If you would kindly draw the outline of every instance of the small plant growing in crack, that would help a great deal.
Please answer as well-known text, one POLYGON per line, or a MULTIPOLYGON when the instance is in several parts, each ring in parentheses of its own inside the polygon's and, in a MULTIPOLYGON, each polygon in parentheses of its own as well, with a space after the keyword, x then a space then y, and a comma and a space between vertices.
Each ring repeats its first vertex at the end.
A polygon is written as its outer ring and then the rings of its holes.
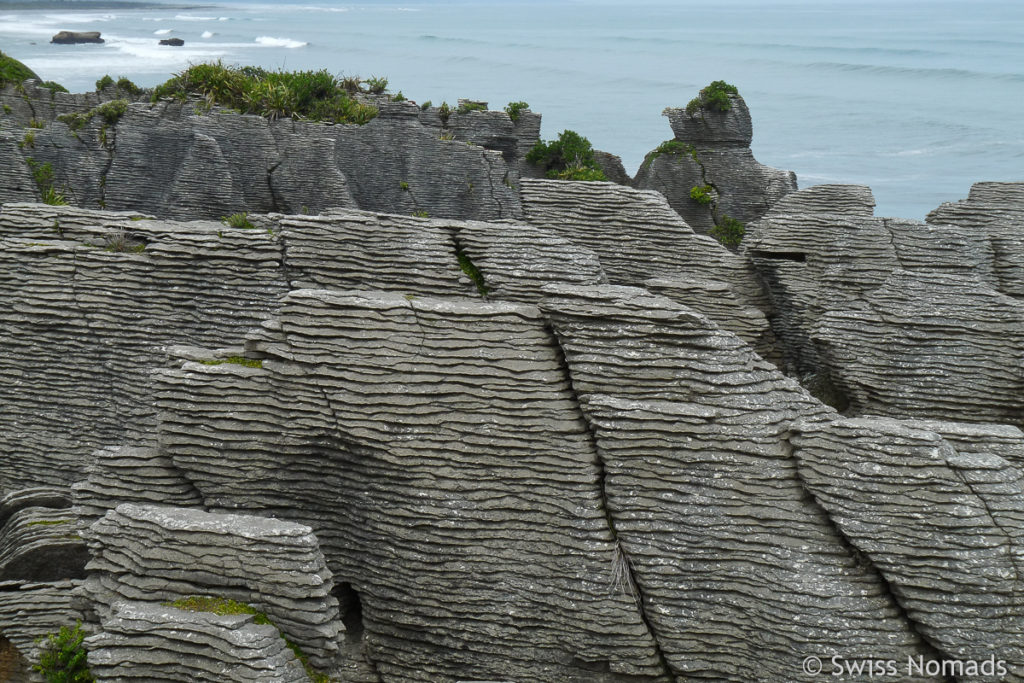
POLYGON ((247 213, 243 212, 239 212, 228 216, 222 217, 222 221, 231 228, 246 229, 253 229, 256 227, 248 220, 247 213))

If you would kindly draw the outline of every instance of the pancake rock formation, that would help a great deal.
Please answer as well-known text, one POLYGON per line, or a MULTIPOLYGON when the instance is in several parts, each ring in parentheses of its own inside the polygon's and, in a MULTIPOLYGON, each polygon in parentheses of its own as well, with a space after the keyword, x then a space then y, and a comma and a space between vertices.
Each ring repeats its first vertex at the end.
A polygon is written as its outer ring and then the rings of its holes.
POLYGON ((979 183, 964 201, 939 206, 926 223, 874 216, 871 189, 847 184, 797 189, 790 174, 759 166, 750 155, 750 115, 737 93, 705 91, 689 110, 668 110, 677 141, 648 162, 636 184, 535 179, 522 156, 539 137, 540 115, 487 111, 483 103, 424 108, 380 95, 378 117, 359 127, 203 110, 196 100, 157 102, 112 81, 90 95, 67 95, 28 81, 0 92, 11 113, 0 122, 0 509, 0 679, 29 680, 52 634, 78 626, 78 652, 98 681, 337 681, 344 683, 523 681, 582 683, 875 680, 879 661, 888 680, 1024 680, 1024 592, 1019 584, 1024 533, 1024 314, 1021 285, 1024 183, 979 183), (727 248, 708 235, 726 215, 749 224, 740 248, 727 248), (75 206, 33 203, 63 190, 75 206), (37 181, 44 163, 54 174, 47 194, 37 181))

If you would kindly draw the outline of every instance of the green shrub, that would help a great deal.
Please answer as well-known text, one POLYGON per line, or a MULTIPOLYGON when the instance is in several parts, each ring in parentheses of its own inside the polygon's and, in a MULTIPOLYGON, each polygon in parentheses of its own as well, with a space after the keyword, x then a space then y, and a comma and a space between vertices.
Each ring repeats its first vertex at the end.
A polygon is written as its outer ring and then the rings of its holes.
POLYGON ((95 84, 96 88, 96 91, 101 91, 115 83, 114 79, 108 74, 97 80, 95 84))
POLYGON ((400 90, 399 92, 395 94, 390 98, 394 102, 399 102, 406 101, 406 98, 400 90))
POLYGON ((26 132, 21 141, 19 141, 18 145, 20 149, 33 149, 35 141, 35 133, 31 131, 26 132))
POLYGON ((118 99, 103 103, 95 108, 92 112, 101 116, 107 124, 114 125, 124 114, 127 110, 129 102, 124 99, 118 99))
POLYGON ((48 162, 40 164, 31 157, 26 157, 26 161, 32 173, 35 182, 40 192, 41 198, 44 203, 52 205, 67 205, 67 201, 62 192, 58 191, 54 188, 55 175, 52 165, 48 162))
POLYGON ((121 229, 105 237, 103 248, 108 252, 123 253, 141 253, 146 247, 145 243, 133 241, 128 234, 121 229))
POLYGON ((7 103, 3 104, 3 110, 5 114, 9 115, 13 113, 12 109, 7 103))
POLYGON ((529 110, 529 103, 522 101, 511 102, 505 107, 505 111, 513 122, 517 121, 520 115, 524 111, 529 110))
POLYGON ((355 94, 361 91, 361 78, 357 76, 351 76, 349 77, 342 77, 339 82, 340 87, 349 94, 355 94))
POLYGON ((712 201, 712 185, 693 186, 690 191, 690 198, 700 205, 709 205, 712 201))
POLYGON ((420 107, 421 111, 425 111, 429 109, 432 105, 432 102, 429 100, 423 103, 420 107))
POLYGON ((205 98, 208 106, 218 105, 244 113, 258 114, 271 119, 286 117, 341 123, 365 124, 377 115, 378 109, 350 98, 345 85, 327 71, 270 72, 258 67, 229 67, 220 62, 194 65, 154 89, 152 102, 167 97, 184 101, 191 95, 205 98))
POLYGON ((592 144, 586 138, 571 130, 564 130, 556 141, 538 141, 526 155, 526 161, 544 170, 548 178, 579 180, 606 180, 595 160, 592 144))
POLYGON ((118 89, 136 97, 141 94, 143 90, 126 77, 120 77, 116 83, 118 89))
POLYGON ((410 188, 408 182, 404 181, 400 181, 400 190, 408 192, 410 188))
POLYGON ((223 222, 230 227, 242 229, 253 229, 256 227, 247 219, 247 213, 240 212, 222 218, 222 222, 223 222))
POLYGON ((729 95, 738 95, 738 88, 721 80, 711 83, 700 91, 697 97, 690 101, 686 108, 686 112, 691 115, 701 108, 711 111, 725 112, 731 109, 732 105, 729 95))
POLYGON ((725 215, 724 214, 715 227, 711 229, 710 234, 717 239, 724 245, 730 247, 735 247, 740 244, 745 234, 745 225, 740 221, 725 215))
POLYGON ((74 627, 62 626, 57 634, 52 633, 39 641, 40 649, 40 659, 38 664, 33 665, 33 670, 41 674, 48 683, 93 683, 95 679, 89 670, 87 660, 87 653, 83 643, 86 634, 81 628, 81 623, 77 622, 74 627))
POLYGON ((468 101, 463 101, 458 108, 458 113, 462 114, 466 114, 473 111, 482 111, 486 110, 486 105, 480 102, 468 101))
POLYGON ((48 89, 51 91, 51 98, 53 93, 59 92, 68 93, 69 91, 66 87, 53 81, 45 81, 41 83, 40 82, 40 86, 48 89))
POLYGON ((441 103, 443 104, 439 107, 439 111, 438 113, 441 120, 444 125, 447 125, 449 119, 452 112, 451 108, 446 101, 441 103))
POLYGON ((20 84, 26 80, 31 79, 39 79, 38 75, 22 63, 0 51, 0 87, 10 84, 20 84))
POLYGON ((369 92, 373 94, 381 94, 385 92, 387 88, 388 82, 388 78, 378 77, 374 76, 366 79, 365 83, 369 92))

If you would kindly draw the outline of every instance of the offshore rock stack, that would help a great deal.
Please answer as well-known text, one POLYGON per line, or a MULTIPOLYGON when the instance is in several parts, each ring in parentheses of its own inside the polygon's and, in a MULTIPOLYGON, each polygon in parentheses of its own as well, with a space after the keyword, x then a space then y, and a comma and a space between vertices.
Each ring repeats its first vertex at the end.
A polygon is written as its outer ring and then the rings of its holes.
POLYGON ((342 682, 487 680, 613 682, 692 680, 814 680, 805 662, 893 662, 893 680, 941 679, 991 660, 1005 680, 1023 680, 1021 560, 1024 538, 1024 183, 979 183, 966 200, 938 207, 925 222, 875 217, 870 188, 846 184, 797 189, 791 173, 761 166, 750 155, 751 116, 737 93, 727 109, 667 109, 676 143, 651 156, 637 177, 616 183, 537 179, 523 158, 541 130, 539 114, 442 110, 389 101, 365 127, 203 113, 198 103, 132 101, 113 123, 96 116, 74 131, 56 116, 91 110, 122 95, 113 85, 89 96, 54 93, 29 83, 0 93, 11 112, 0 125, 0 384, 6 391, 0 424, 0 678, 26 679, 47 634, 81 621, 89 663, 98 680, 306 680, 321 673, 342 682), (75 207, 46 205, 32 172, 45 161, 75 207), (729 250, 706 234, 726 214, 748 224, 741 247, 729 250), (46 125, 19 147, 30 116, 46 125), (692 199, 697 184, 712 187, 710 205, 692 199))

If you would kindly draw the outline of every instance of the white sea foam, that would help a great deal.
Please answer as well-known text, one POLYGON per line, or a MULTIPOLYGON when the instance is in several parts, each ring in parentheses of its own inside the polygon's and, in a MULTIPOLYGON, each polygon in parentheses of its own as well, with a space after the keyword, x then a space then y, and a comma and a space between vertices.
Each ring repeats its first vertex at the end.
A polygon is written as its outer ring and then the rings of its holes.
POLYGON ((308 46, 309 42, 303 42, 294 40, 287 38, 281 38, 265 36, 260 36, 255 39, 256 44, 266 47, 282 47, 292 49, 308 46))
POLYGON ((161 35, 166 35, 172 32, 172 29, 161 29, 154 31, 154 35, 163 36, 161 35))
POLYGON ((201 35, 202 38, 207 39, 208 39, 214 36, 213 32, 206 30, 208 31, 204 31, 201 35))
POLYGON ((178 14, 173 18, 180 21, 212 21, 217 20, 217 17, 208 17, 192 15, 182 14, 178 14))

